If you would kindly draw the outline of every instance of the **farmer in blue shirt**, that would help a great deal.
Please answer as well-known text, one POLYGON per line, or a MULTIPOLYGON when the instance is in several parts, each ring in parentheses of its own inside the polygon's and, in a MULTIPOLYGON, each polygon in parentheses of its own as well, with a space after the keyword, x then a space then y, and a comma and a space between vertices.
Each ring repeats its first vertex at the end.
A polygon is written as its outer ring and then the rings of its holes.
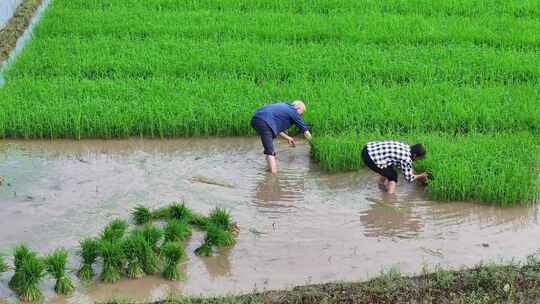
POLYGON ((269 171, 273 174, 277 172, 276 154, 273 145, 273 139, 279 135, 288 141, 291 146, 295 148, 296 142, 293 138, 284 133, 294 123, 309 141, 311 139, 311 135, 301 116, 305 112, 306 108, 302 101, 295 101, 291 104, 283 103, 278 103, 265 106, 256 111, 251 121, 251 125, 257 132, 261 138, 262 143, 266 157, 269 171))

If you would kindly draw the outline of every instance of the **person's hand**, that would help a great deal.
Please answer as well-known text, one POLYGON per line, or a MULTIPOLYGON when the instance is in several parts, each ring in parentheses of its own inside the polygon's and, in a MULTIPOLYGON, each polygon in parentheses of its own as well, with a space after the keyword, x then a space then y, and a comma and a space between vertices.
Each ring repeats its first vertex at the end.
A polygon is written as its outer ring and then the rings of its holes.
POLYGON ((4 177, 2 176, 0 176, 0 187, 4 182, 4 177))
POLYGON ((429 173, 426 172, 422 173, 416 176, 416 179, 419 181, 423 182, 427 182, 428 178, 428 174, 429 173))
POLYGON ((294 138, 290 137, 287 139, 289 145, 293 147, 296 147, 296 142, 294 138))

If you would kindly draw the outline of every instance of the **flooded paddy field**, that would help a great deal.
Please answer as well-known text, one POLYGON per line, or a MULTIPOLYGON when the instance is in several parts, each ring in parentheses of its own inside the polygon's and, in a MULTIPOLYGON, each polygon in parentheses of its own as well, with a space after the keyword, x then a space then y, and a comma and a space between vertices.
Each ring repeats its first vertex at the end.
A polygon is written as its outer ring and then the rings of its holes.
MULTIPOLYGON (((79 240, 96 235, 114 218, 129 218, 131 210, 140 203, 153 208, 167 205, 173 201, 183 201, 194 210, 207 213, 216 206, 228 209, 242 228, 235 246, 214 257, 202 258, 192 253, 204 236, 196 233, 188 244, 188 258, 182 265, 188 277, 183 281, 171 282, 151 276, 138 280, 123 280, 115 285, 99 284, 79 288, 71 297, 60 297, 53 294, 52 280, 47 280, 43 290, 49 303, 90 303, 117 297, 140 301, 161 299, 172 293, 195 295, 218 295, 266 289, 280 289, 308 283, 360 280, 377 276, 383 268, 396 267, 406 273, 418 273, 424 265, 451 268, 474 265, 482 261, 500 261, 524 257, 538 250, 534 241, 540 232, 539 207, 500 208, 471 203, 452 202, 446 203, 426 201, 421 188, 415 185, 399 184, 397 198, 386 198, 376 185, 376 176, 366 170, 351 173, 327 174, 309 160, 309 146, 301 142, 297 148, 288 148, 283 142, 278 146, 279 174, 275 176, 267 175, 258 138, 216 138, 212 139, 79 141, 0 141, 0 175, 6 176, 6 184, 0 188, 0 253, 8 254, 16 244, 25 243, 42 254, 46 254, 59 247, 66 247, 71 254, 70 268, 77 269, 79 261, 75 257, 79 240)), ((0 299, 15 300, 15 295, 6 287, 11 273, 0 275, 0 299)))

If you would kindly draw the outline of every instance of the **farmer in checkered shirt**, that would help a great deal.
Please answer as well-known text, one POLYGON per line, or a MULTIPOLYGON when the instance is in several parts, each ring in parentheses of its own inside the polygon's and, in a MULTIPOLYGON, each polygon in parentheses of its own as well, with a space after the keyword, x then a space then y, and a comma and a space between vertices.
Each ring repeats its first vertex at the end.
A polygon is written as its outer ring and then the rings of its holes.
POLYGON ((377 141, 370 142, 362 149, 362 157, 363 161, 366 166, 380 175, 379 184, 385 186, 388 193, 394 195, 398 177, 394 167, 399 167, 403 172, 405 179, 409 182, 416 180, 425 182, 428 177, 427 173, 415 174, 412 168, 412 162, 423 159, 426 154, 425 148, 420 144, 416 144, 411 146, 397 141, 377 141))

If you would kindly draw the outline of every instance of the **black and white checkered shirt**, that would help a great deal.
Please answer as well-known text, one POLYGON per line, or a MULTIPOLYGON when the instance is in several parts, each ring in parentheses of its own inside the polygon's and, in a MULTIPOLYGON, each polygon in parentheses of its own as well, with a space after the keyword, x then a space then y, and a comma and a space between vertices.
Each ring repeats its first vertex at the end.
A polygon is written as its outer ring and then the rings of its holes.
POLYGON ((409 183, 414 179, 412 167, 412 160, 410 146, 406 144, 395 141, 380 141, 376 142, 369 142, 367 145, 367 150, 369 155, 377 166, 382 169, 392 165, 402 169, 405 178, 409 183))

